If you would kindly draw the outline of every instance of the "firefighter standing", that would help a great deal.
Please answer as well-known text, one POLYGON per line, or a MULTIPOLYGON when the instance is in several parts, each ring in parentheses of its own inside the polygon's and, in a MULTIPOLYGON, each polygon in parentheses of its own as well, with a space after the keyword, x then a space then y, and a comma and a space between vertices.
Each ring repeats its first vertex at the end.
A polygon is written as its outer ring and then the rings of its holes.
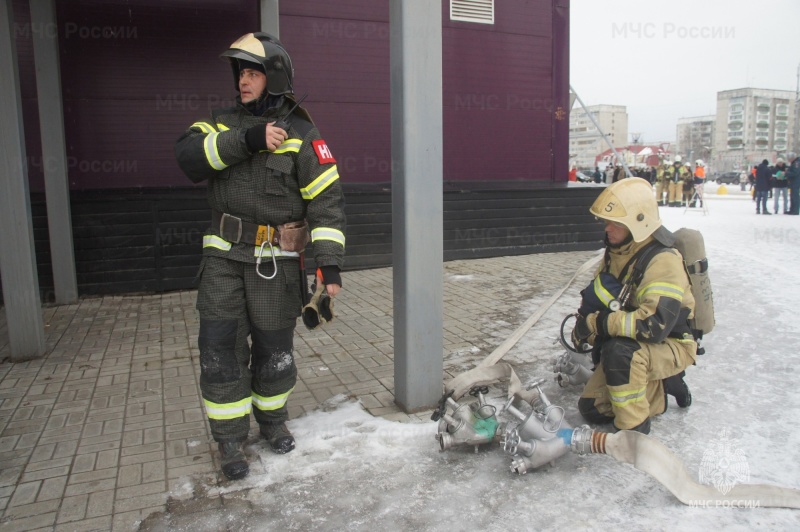
POLYGON ((691 395, 683 379, 683 371, 695 361, 697 346, 688 321, 693 315, 695 303, 680 253, 668 247, 674 243, 674 236, 662 226, 652 189, 645 181, 634 178, 613 184, 603 191, 590 209, 591 213, 605 222, 606 244, 605 262, 598 275, 608 273, 621 280, 627 278, 636 262, 647 253, 660 249, 648 259, 641 278, 630 291, 631 296, 625 307, 614 311, 607 309, 579 317, 573 332, 573 342, 577 345, 588 343, 594 346, 596 368, 583 390, 578 406, 583 417, 594 424, 613 423, 616 429, 650 432, 650 417, 662 414, 667 408, 666 394, 674 395, 680 407, 691 405, 691 395))
POLYGON ((288 397, 295 385, 297 372, 293 356, 293 332, 305 298, 300 260, 309 234, 315 262, 318 266, 317 281, 325 285, 330 298, 340 291, 345 239, 344 203, 337 167, 330 150, 303 108, 294 106, 292 61, 280 41, 265 33, 250 33, 237 40, 222 55, 231 65, 238 95, 236 106, 213 111, 212 118, 197 121, 178 139, 175 149, 179 166, 194 183, 207 181, 207 195, 212 211, 212 225, 204 237, 197 305, 200 317, 199 341, 202 395, 213 438, 219 443, 222 472, 230 479, 244 478, 250 470, 241 446, 249 434, 251 410, 272 450, 280 454, 292 451, 296 442, 286 426, 288 397))
POLYGON ((691 200, 694 191, 693 184, 693 171, 691 167, 691 164, 687 162, 684 166, 685 171, 683 175, 683 192, 681 205, 688 205, 691 200))
POLYGON ((668 193, 668 183, 667 170, 670 166, 668 161, 664 160, 661 165, 659 165, 656 171, 656 197, 658 205, 663 206, 667 205, 664 195, 668 193))
POLYGON ((668 169, 667 174, 669 181, 669 207, 680 207, 682 199, 684 183, 691 174, 681 163, 681 155, 676 155, 673 165, 668 169))

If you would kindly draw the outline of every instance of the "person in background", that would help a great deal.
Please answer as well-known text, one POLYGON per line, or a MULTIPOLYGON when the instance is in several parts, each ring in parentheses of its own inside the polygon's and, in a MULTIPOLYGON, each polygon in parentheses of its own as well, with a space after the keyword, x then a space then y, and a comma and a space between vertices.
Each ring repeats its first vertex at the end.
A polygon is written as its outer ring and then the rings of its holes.
POLYGON ((626 173, 624 168, 622 164, 618 162, 615 166, 613 174, 612 183, 620 180, 626 178, 626 173))
POLYGON ((602 174, 600 171, 598 166, 596 166, 593 175, 593 179, 595 183, 601 183, 602 179, 602 174))
POLYGON ((659 206, 667 206, 668 204, 665 198, 666 193, 668 197, 668 187, 669 185, 668 170, 671 166, 668 160, 664 159, 661 165, 659 165, 656 171, 656 199, 659 206))
POLYGON ((800 157, 791 157, 795 154, 789 154, 792 160, 787 171, 787 179, 789 183, 790 191, 790 202, 789 215, 800 215, 800 157))
POLYGON ((774 205, 773 213, 778 214, 779 212, 779 200, 782 195, 783 199, 783 214, 789 214, 789 184, 786 173, 787 167, 783 158, 778 158, 775 166, 772 170, 772 178, 771 183, 773 191, 774 205))
MULTIPOLYGON (((704 191, 704 187, 706 180, 705 165, 703 159, 698 159, 695 164, 696 164, 693 181, 694 194, 696 194, 701 208, 703 207, 704 191)), ((694 207, 694 203, 689 206, 694 207)))
POLYGON ((760 165, 759 164, 756 170, 755 187, 755 199, 757 207, 756 214, 770 215, 771 213, 767 209, 767 203, 770 187, 770 181, 772 174, 768 160, 764 159, 760 165))
POLYGON ((690 162, 684 164, 685 172, 683 177, 682 190, 682 199, 681 206, 688 206, 693 194, 694 190, 693 184, 694 182, 693 173, 690 162))

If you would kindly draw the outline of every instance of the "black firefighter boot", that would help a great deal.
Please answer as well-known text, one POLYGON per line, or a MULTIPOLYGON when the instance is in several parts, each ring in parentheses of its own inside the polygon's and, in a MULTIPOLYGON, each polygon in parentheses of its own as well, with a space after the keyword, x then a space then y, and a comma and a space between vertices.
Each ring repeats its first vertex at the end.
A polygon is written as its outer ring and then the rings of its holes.
POLYGON ((692 396, 687 384, 684 382, 685 371, 683 371, 678 374, 662 380, 666 394, 671 395, 675 398, 679 407, 686 408, 690 406, 692 402, 692 396))
POLYGON ((285 454, 291 452, 295 447, 295 439, 283 421, 278 423, 260 424, 260 433, 267 441, 273 451, 278 454, 285 454))
POLYGON ((224 475, 230 480, 238 480, 243 478, 249 474, 249 466, 242 450, 242 442, 219 442, 219 449, 221 456, 221 468, 224 475))

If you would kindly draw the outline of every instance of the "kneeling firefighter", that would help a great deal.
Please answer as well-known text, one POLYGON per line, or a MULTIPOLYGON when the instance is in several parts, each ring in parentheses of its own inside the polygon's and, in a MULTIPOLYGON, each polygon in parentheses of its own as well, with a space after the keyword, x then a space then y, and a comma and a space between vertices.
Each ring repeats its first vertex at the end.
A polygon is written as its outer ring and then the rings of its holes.
POLYGON ((207 195, 211 210, 211 227, 203 238, 203 255, 197 301, 199 315, 200 387, 212 435, 219 445, 222 472, 228 479, 240 479, 248 474, 249 466, 241 446, 249 434, 251 411, 259 426, 260 433, 274 452, 281 454, 294 450, 295 440, 285 423, 288 418, 287 403, 298 374, 293 355, 293 334, 306 294, 302 257, 310 235, 311 251, 318 267, 317 281, 332 298, 340 291, 345 241, 344 201, 335 159, 307 112, 294 99, 292 62, 281 42, 266 33, 250 33, 235 41, 221 56, 231 65, 235 88, 239 92, 234 107, 213 110, 211 117, 194 122, 177 141, 175 148, 178 165, 195 184, 207 180, 207 195))
POLYGON ((651 186, 639 177, 616 182, 602 192, 590 209, 591 213, 605 222, 606 247, 603 265, 595 280, 582 294, 584 299, 571 337, 576 346, 587 344, 593 346, 594 373, 585 386, 578 404, 580 412, 587 421, 598 424, 613 423, 617 430, 635 430, 649 434, 651 417, 663 413, 667 406, 666 392, 674 395, 682 407, 689 406, 692 398, 683 379, 684 369, 695 362, 697 347, 689 322, 694 312, 695 303, 680 252, 672 248, 675 238, 662 224, 651 186))

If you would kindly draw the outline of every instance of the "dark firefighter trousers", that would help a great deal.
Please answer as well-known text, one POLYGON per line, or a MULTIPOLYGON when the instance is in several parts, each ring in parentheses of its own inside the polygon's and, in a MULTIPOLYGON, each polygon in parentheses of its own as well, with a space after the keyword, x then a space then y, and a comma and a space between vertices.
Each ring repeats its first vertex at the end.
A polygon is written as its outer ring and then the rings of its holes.
MULTIPOLYGON (((200 387, 212 434, 216 442, 243 441, 248 437, 251 411, 259 424, 277 423, 288 419, 286 402, 296 383, 297 371, 293 356, 293 333, 301 308, 299 260, 288 259, 278 260, 278 273, 274 279, 267 280, 256 275, 255 264, 239 262, 215 256, 205 256, 201 266, 197 305, 200 317, 198 346, 201 366, 200 387), (252 347, 247 342, 250 336, 252 347)), ((262 273, 271 274, 271 265, 262 268, 262 273)))

